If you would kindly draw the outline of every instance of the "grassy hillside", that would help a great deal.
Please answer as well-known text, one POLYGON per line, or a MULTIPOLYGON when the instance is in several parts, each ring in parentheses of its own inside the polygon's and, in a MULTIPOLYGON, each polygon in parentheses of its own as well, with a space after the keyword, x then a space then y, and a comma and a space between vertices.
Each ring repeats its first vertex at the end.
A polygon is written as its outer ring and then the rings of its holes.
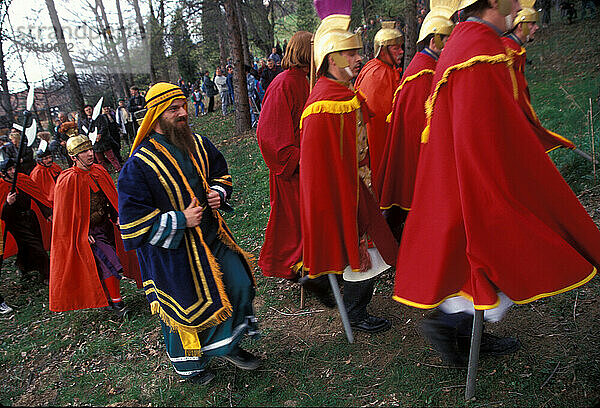
MULTIPOLYGON (((12 259, 8 259, 0 277, 0 290, 17 313, 0 317, 0 405, 221 406, 353 406, 361 405, 463 406, 466 371, 441 367, 437 357, 421 338, 418 325, 424 313, 392 301, 393 274, 386 274, 378 283, 370 311, 388 318, 394 323, 390 332, 371 336, 356 332, 356 344, 347 344, 336 310, 324 309, 310 297, 304 310, 299 310, 299 288, 295 285, 256 274, 258 283, 255 305, 264 338, 244 345, 264 358, 264 366, 255 372, 243 372, 218 361, 211 363, 218 376, 208 387, 201 387, 179 380, 166 356, 157 317, 151 316, 144 295, 129 282, 124 282, 124 297, 133 312, 128 320, 120 321, 100 309, 51 314, 48 310, 48 287, 21 279, 12 259)), ((519 336, 524 348, 512 356, 482 359, 477 384, 477 399, 466 405, 474 407, 589 407, 600 400, 600 352, 597 347, 600 330, 600 279, 595 279, 581 289, 513 309, 502 323, 488 325, 489 332, 519 336)), ((534 105, 544 125, 574 140, 583 150, 590 151, 584 117, 589 98, 598 96, 600 51, 597 40, 600 29, 597 24, 579 22, 567 27, 557 23, 545 30, 527 50, 532 63, 527 68, 534 105)), ((253 133, 234 136, 232 117, 222 118, 219 112, 194 120, 195 130, 211 138, 227 157, 234 180, 233 212, 227 220, 242 246, 258 256, 269 212, 268 175, 253 133)), ((589 164, 566 150, 552 153, 552 157, 576 191, 588 190, 581 199, 593 215, 599 203, 589 164)))
MULTIPOLYGON (((540 30, 534 42, 527 47, 528 63, 526 72, 532 96, 532 103, 542 123, 548 128, 572 140, 578 148, 591 153, 592 149, 588 113, 591 99, 594 116, 595 148, 597 153, 600 145, 600 102, 600 45, 592 39, 600 35, 600 22, 597 17, 595 20, 578 21, 571 25, 554 24, 548 29, 540 30)), ((594 185, 593 171, 591 163, 567 150, 561 149, 551 152, 551 156, 572 188, 577 192, 594 185)))

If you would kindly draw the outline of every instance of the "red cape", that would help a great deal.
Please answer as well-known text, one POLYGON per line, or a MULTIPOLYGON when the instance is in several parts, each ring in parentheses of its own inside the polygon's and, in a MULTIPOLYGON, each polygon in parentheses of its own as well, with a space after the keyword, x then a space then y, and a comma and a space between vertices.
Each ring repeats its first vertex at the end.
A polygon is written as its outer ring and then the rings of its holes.
POLYGON ((407 219, 398 258, 394 297, 397 301, 420 308, 434 308, 447 297, 462 294, 473 299, 476 309, 493 308, 498 303, 497 289, 517 303, 525 303, 577 287, 592 278, 600 261, 600 232, 579 202, 546 153, 515 100, 509 68, 511 63, 497 34, 488 26, 474 21, 457 24, 437 64, 431 99, 433 103, 429 134, 421 148, 412 207, 407 219))
POLYGON ((519 105, 525 114, 537 136, 544 146, 547 153, 557 148, 563 147, 574 149, 575 145, 569 140, 543 127, 534 110, 531 104, 530 94, 524 72, 526 59, 526 50, 512 38, 508 37, 502 37, 502 42, 506 50, 507 55, 513 58, 515 77, 518 88, 518 101, 519 105))
POLYGON ((386 119, 392 108, 392 103, 394 92, 400 84, 401 70, 392 67, 378 59, 375 58, 368 61, 359 73, 354 86, 365 95, 369 109, 374 115, 367 123, 367 131, 369 147, 370 163, 371 164, 373 185, 377 185, 380 177, 378 171, 383 155, 385 145, 388 126, 386 119))
MULTIPOLYGON (((30 176, 20 172, 17 177, 17 189, 36 199, 42 204, 52 209, 53 204, 46 197, 39 188, 38 184, 33 181, 30 176)), ((44 249, 49 250, 50 244, 51 230, 52 226, 50 221, 44 217, 35 201, 32 200, 31 207, 37 217, 42 234, 42 238, 44 245, 44 249)), ((4 259, 17 254, 18 250, 16 242, 11 234, 7 231, 6 238, 6 242, 4 248, 4 259)), ((8 182, 3 179, 0 179, 0 215, 2 212, 9 192, 13 184, 8 182)), ((5 223, 1 220, 1 229, 0 233, 4 236, 5 223)))
POLYGON ((393 108, 389 125, 387 139, 379 171, 380 176, 376 189, 380 198, 380 207, 386 209, 396 206, 410 211, 421 141, 421 134, 425 126, 425 102, 429 94, 437 60, 426 54, 419 51, 415 56, 407 68, 401 82, 395 93, 393 108))
MULTIPOLYGON (((91 248, 88 240, 90 207, 90 191, 97 189, 95 180, 114 208, 118 210, 117 191, 113 181, 106 170, 100 165, 94 164, 88 172, 73 166, 60 174, 55 187, 52 241, 52 250, 50 256, 50 310, 58 312, 63 311, 108 306, 107 298, 104 292, 91 248)), ((123 266, 123 274, 136 281, 138 288, 142 287, 140 272, 137 257, 134 251, 125 252, 119 230, 115 225, 114 234, 118 256, 123 266)))
POLYGON ((386 263, 394 265, 396 242, 380 212, 376 201, 358 177, 356 122, 357 109, 362 110, 364 120, 368 120, 369 112, 360 93, 353 92, 345 86, 328 78, 320 77, 311 93, 301 119, 300 190, 300 211, 301 217, 304 267, 312 278, 327 273, 342 273, 348 264, 354 271, 360 270, 359 247, 359 237, 367 231, 386 263))
POLYGON ((52 202, 54 194, 55 180, 58 176, 62 170, 58 164, 54 163, 49 167, 43 165, 38 163, 31 172, 30 176, 33 181, 36 182, 40 189, 49 201, 52 202))
POLYGON ((292 279, 297 275, 293 268, 302 260, 302 244, 301 239, 299 197, 300 119, 304 105, 309 95, 309 87, 306 75, 301 69, 291 68, 278 75, 270 84, 264 97, 257 129, 257 136, 262 155, 269 169, 270 200, 271 210, 265 233, 265 240, 260 253, 258 264, 264 275, 292 279))

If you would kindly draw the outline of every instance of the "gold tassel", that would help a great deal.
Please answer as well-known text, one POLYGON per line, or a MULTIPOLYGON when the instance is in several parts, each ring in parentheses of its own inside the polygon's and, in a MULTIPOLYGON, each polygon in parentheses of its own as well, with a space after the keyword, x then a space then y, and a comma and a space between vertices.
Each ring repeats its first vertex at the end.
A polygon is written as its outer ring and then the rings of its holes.
POLYGON ((430 124, 427 124, 427 125, 424 129, 421 136, 421 143, 428 143, 429 139, 430 129, 430 124))

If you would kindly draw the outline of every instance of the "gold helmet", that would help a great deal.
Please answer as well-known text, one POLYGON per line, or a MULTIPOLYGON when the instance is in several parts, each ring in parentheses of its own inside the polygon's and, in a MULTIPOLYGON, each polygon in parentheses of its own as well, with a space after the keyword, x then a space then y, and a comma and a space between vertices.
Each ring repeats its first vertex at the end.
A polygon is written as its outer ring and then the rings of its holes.
MULTIPOLYGON (((350 23, 350 16, 342 14, 333 14, 324 18, 315 33, 314 38, 314 60, 316 73, 318 72, 327 55, 336 52, 357 49, 362 49, 362 41, 359 33, 353 33, 348 30, 350 23)), ((339 68, 346 68, 342 66, 339 68)))
POLYGON ((402 34, 399 30, 395 28, 395 21, 385 21, 381 23, 382 27, 376 34, 374 38, 374 52, 375 58, 377 58, 382 48, 386 46, 395 45, 402 45, 404 42, 404 38, 402 34))
MULTIPOLYGON (((519 0, 520 5, 521 9, 517 14, 513 22, 513 28, 516 28, 518 24, 523 23, 530 22, 535 23, 538 21, 539 17, 538 11, 533 8, 534 6, 535 0, 519 0)), ((529 35, 529 27, 526 23, 522 27, 523 33, 525 36, 529 35)))
MULTIPOLYGON (((507 16, 511 14, 512 8, 512 0, 498 0, 498 10, 503 16, 507 16)), ((478 0, 460 0, 457 10, 461 10, 475 3, 478 0)))
POLYGON ((431 0, 430 6, 431 10, 427 15, 423 21, 417 42, 422 42, 429 34, 436 34, 436 46, 441 49, 443 45, 441 41, 441 35, 449 36, 454 28, 454 24, 451 19, 452 15, 456 12, 459 6, 460 0, 431 0))
POLYGON ((67 151, 70 156, 75 156, 80 153, 87 150, 92 149, 92 143, 88 137, 84 135, 77 135, 69 138, 66 144, 67 151))

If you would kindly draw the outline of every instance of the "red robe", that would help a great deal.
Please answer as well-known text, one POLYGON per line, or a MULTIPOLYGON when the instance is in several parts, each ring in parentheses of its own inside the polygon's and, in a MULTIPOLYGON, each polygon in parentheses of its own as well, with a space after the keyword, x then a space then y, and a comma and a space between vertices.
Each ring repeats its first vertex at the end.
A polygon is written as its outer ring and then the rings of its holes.
MULTIPOLYGON (((52 208, 53 205, 41 191, 38 184, 31 179, 31 177, 23 173, 19 173, 17 177, 17 192, 21 191, 34 198, 47 207, 52 208)), ((36 214, 42 234, 42 240, 44 244, 44 249, 50 250, 50 240, 52 224, 49 220, 44 217, 35 201, 31 201, 31 208, 36 214)), ((18 248, 13 236, 7 230, 6 238, 6 242, 4 246, 4 259, 17 254, 18 248)), ((2 212, 8 195, 13 184, 0 178, 0 215, 2 212)), ((4 234, 5 222, 0 220, 1 226, 0 235, 0 241, 4 234)))
POLYGON ((512 38, 506 36, 501 38, 508 56, 512 57, 514 64, 514 71, 518 89, 518 103, 530 122, 534 131, 538 136, 547 153, 557 148, 563 147, 574 149, 575 145, 569 140, 549 130, 544 128, 537 116, 531 104, 530 94, 525 76, 526 50, 512 38))
POLYGON ((506 56, 501 40, 492 28, 477 22, 465 22, 457 25, 450 37, 438 62, 427 107, 432 109, 429 132, 424 132, 411 211, 407 217, 398 258, 394 297, 397 301, 420 308, 433 308, 448 297, 459 294, 472 298, 477 309, 487 309, 497 306, 499 289, 517 303, 524 303, 575 288, 592 278, 600 261, 600 232, 554 165, 515 100, 510 71, 511 59, 506 56))
POLYGON ((300 119, 304 105, 309 95, 309 87, 305 72, 297 68, 291 68, 278 75, 270 84, 263 99, 262 108, 257 130, 257 136, 262 155, 269 169, 270 203, 271 208, 269 219, 265 233, 265 240, 260 253, 258 264, 264 275, 290 279, 296 277, 298 264, 302 258, 299 199, 300 119))
MULTIPOLYGON (((102 286, 92 250, 88 240, 91 190, 97 191, 96 182, 114 208, 118 210, 117 192, 113 181, 106 170, 100 165, 94 163, 89 171, 84 171, 75 166, 63 171, 58 178, 55 188, 52 240, 52 250, 50 256, 50 310, 58 312, 63 311, 108 306, 108 302, 102 286)), ((138 288, 141 288, 141 279, 139 265, 135 251, 124 251, 122 240, 116 225, 114 231, 117 253, 123 267, 123 274, 136 281, 138 288)))
POLYGON ((59 165, 53 162, 51 166, 47 167, 39 163, 38 163, 31 172, 30 176, 38 185, 48 200, 51 202, 53 201, 55 181, 62 170, 59 165))
POLYGON ((410 211, 421 141, 421 134, 425 126, 425 102, 430 92, 436 61, 433 57, 423 52, 418 52, 407 68, 405 72, 400 85, 396 90, 386 144, 379 172, 381 176, 376 186, 380 199, 380 207, 385 210, 395 206, 410 211))
POLYGON ((374 115, 367 123, 367 131, 369 147, 370 165, 372 172, 373 185, 377 185, 380 177, 378 172, 382 159, 385 146, 388 126, 386 119, 392 108, 392 104, 394 92, 400 84, 401 70, 390 66, 376 58, 368 61, 359 73, 354 86, 363 93, 366 98, 369 109, 374 115))
POLYGON ((357 111, 361 109, 364 121, 369 119, 369 112, 363 97, 334 80, 322 77, 317 82, 309 97, 301 119, 300 187, 300 213, 302 229, 303 259, 304 267, 312 278, 329 273, 341 274, 348 265, 354 271, 360 271, 359 238, 365 233, 369 234, 386 263, 394 265, 396 242, 380 212, 376 200, 358 176, 357 129, 357 111))

